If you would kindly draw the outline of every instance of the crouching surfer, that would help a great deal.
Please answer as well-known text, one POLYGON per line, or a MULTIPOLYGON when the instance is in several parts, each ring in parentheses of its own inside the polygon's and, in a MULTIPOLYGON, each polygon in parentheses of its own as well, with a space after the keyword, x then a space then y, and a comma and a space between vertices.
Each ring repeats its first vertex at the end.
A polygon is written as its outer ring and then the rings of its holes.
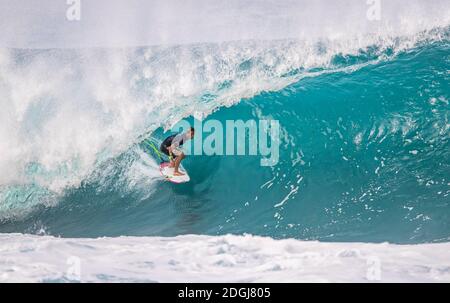
POLYGON ((195 130, 192 126, 187 132, 178 134, 172 135, 166 138, 162 143, 160 147, 161 152, 169 156, 170 162, 169 166, 174 168, 174 175, 178 176, 185 175, 179 171, 180 162, 185 158, 185 154, 182 152, 181 147, 182 145, 194 137, 195 130))

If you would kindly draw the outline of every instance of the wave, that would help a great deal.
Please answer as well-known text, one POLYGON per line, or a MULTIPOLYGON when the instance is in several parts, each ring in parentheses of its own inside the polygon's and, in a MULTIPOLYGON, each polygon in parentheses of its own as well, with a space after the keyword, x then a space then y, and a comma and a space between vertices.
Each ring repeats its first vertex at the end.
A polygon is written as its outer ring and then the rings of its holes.
POLYGON ((435 200, 432 209, 446 216, 448 140, 448 96, 442 83, 448 82, 448 28, 435 28, 406 36, 372 36, 314 40, 243 41, 187 45, 110 49, 1 49, 0 54, 0 99, 2 103, 0 139, 0 214, 2 231, 35 232, 44 228, 47 232, 65 236, 140 235, 173 235, 192 232, 210 234, 232 232, 249 232, 277 237, 295 237, 305 239, 356 240, 407 242, 443 241, 449 237, 444 218, 433 219, 420 205, 424 201, 435 200), (150 133, 160 136, 181 118, 200 116, 224 120, 228 117, 253 118, 272 117, 282 121, 284 158, 280 166, 267 170, 256 169, 252 159, 239 163, 216 158, 186 161, 200 161, 203 171, 189 167, 192 177, 198 181, 193 188, 169 188, 160 183, 155 172, 156 163, 136 145, 150 133), (230 206, 225 208, 228 187, 236 186, 232 182, 220 183, 238 164, 255 171, 244 174, 243 178, 255 181, 256 186, 241 196, 232 197, 230 206), (383 228, 375 228, 371 220, 378 222, 389 217, 399 232, 390 236, 383 228), (111 214, 121 224, 113 226, 96 215, 111 214), (424 186, 425 191, 408 196, 407 191, 417 183, 424 186), (405 165, 417 174, 397 177, 399 169, 405 165), (319 135, 318 128, 329 141, 311 140, 306 133, 319 135), (174 211, 183 213, 178 222, 165 223, 174 211), (163 206, 176 194, 175 210, 163 206), (329 195, 317 196, 318 190, 328 184, 329 195), (211 219, 199 219, 199 213, 214 214, 211 219), (375 159, 373 163, 362 157, 361 150, 375 159), (301 197, 305 182, 311 182, 305 196, 301 197), (363 177, 363 170, 375 172, 371 177, 363 177), (323 164, 313 167, 314 158, 321 159, 323 164), (405 227, 401 229, 394 222, 398 217, 405 227), (318 146, 325 146, 331 151, 319 150, 318 146), (414 159, 422 151, 425 158, 414 159), (130 210, 130 217, 120 211, 130 210), (138 221, 127 227, 130 219, 138 221), (350 160, 355 165, 342 165, 350 160), (333 167, 326 174, 325 166, 333 167), (405 194, 405 201, 396 202, 405 194), (358 178, 368 182, 360 185, 358 178), (86 222, 86 211, 91 223, 86 222))

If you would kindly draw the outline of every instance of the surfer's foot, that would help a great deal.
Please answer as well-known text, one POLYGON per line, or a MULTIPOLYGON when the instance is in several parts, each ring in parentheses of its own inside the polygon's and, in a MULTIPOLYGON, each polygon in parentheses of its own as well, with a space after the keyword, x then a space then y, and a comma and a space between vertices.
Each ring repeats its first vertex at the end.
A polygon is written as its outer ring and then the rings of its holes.
POLYGON ((184 174, 178 171, 175 171, 174 174, 176 176, 180 176, 184 175, 184 174))

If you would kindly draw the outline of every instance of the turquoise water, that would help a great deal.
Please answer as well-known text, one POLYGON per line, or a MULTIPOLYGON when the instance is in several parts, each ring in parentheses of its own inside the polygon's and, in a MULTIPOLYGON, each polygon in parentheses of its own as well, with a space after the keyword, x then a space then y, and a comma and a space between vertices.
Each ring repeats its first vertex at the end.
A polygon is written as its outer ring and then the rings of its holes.
MULTIPOLYGON (((154 159, 140 144, 131 144, 120 154, 101 162, 80 184, 65 189, 52 204, 37 203, 23 216, 4 217, 0 223, 0 232, 44 233, 66 237, 87 237, 133 235, 171 236, 190 233, 214 235, 230 233, 239 234, 248 233, 279 238, 291 237, 304 240, 415 243, 448 241, 450 237, 450 134, 449 130, 450 68, 450 44, 445 40, 424 43, 394 55, 391 49, 367 49, 355 55, 336 54, 331 61, 333 69, 317 68, 307 77, 294 78, 303 71, 295 68, 284 76, 295 79, 291 84, 278 90, 260 92, 229 107, 221 107, 206 118, 222 121, 270 118, 279 120, 282 131, 279 163, 272 167, 261 167, 259 156, 190 156, 182 163, 192 177, 188 184, 174 185, 153 176, 150 182, 133 176, 132 168, 146 167, 146 171, 155 171, 154 159)), ((10 192, 4 201, 26 204, 30 197, 10 192)), ((159 127, 149 137, 161 139, 170 133, 159 127)), ((30 191, 40 201, 45 194, 42 189, 30 191)), ((252 62, 239 66, 245 71, 252 62)), ((223 82, 222 87, 233 83, 223 82)))

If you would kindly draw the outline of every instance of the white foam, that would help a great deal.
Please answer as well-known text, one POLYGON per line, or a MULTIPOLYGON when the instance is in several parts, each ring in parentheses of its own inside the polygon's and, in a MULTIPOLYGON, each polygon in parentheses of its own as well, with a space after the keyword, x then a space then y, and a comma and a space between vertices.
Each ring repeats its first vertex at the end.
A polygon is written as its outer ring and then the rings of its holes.
POLYGON ((83 1, 79 21, 68 21, 65 17, 69 6, 63 1, 41 0, 38 5, 32 0, 13 1, 1 0, 0 5, 0 46, 12 47, 40 48, 69 47, 116 47, 144 45, 158 45, 232 41, 253 39, 264 40, 293 38, 297 39, 324 38, 333 40, 370 34, 375 36, 394 35, 406 35, 440 26, 447 26, 450 20, 450 12, 447 0, 391 0, 387 1, 345 0, 245 0, 188 0, 184 1, 170 0, 134 0, 130 1, 108 0, 83 1), (367 17, 375 3, 380 3, 379 19, 367 17))
POLYGON ((34 236, 18 234, 0 234, 0 280, 10 282, 80 281, 85 282, 143 282, 147 281, 168 282, 450 282, 450 243, 409 245, 354 243, 333 243, 307 242, 290 239, 282 240, 252 236, 203 236, 189 235, 170 238, 156 237, 130 237, 87 239, 78 239, 56 238, 49 236, 34 236))

